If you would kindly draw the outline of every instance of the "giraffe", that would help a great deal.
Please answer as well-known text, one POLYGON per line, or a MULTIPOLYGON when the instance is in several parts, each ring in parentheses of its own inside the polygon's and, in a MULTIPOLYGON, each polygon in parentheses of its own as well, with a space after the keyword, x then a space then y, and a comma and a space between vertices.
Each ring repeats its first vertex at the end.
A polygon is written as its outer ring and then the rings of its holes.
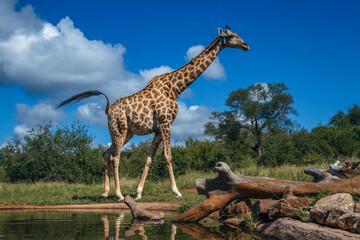
POLYGON ((172 72, 157 76, 151 79, 145 88, 132 95, 118 99, 114 104, 109 107, 109 100, 104 93, 97 91, 87 91, 73 96, 59 104, 57 108, 75 101, 75 103, 91 96, 104 95, 107 101, 107 105, 105 111, 108 117, 108 126, 112 142, 111 146, 104 152, 105 168, 105 184, 103 197, 107 197, 110 189, 110 169, 113 164, 115 183, 115 193, 120 202, 124 198, 120 190, 118 169, 120 162, 120 156, 122 148, 134 135, 144 135, 155 133, 150 149, 147 156, 146 162, 137 190, 137 195, 136 200, 141 199, 144 185, 148 172, 150 166, 160 143, 163 142, 164 153, 169 173, 172 190, 175 195, 181 199, 182 195, 177 188, 172 166, 172 158, 170 142, 171 127, 177 115, 178 107, 176 102, 179 95, 199 77, 215 59, 222 49, 227 47, 241 49, 245 51, 249 50, 249 46, 235 33, 227 26, 225 31, 218 27, 219 34, 211 44, 196 57, 182 67, 172 72))

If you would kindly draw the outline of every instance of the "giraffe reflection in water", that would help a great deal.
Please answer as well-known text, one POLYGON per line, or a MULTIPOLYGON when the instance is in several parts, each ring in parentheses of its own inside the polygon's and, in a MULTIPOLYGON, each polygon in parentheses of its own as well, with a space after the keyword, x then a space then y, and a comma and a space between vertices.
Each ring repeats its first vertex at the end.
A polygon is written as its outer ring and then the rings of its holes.
MULTIPOLYGON (((144 225, 159 224, 164 224, 165 222, 164 220, 154 221, 144 221, 133 218, 131 222, 130 227, 126 230, 125 231, 122 237, 128 237, 136 235, 138 230, 138 235, 142 237, 142 240, 147 240, 147 235, 145 234, 145 230, 144 225)), ((123 224, 125 219, 125 213, 121 211, 115 219, 115 234, 114 239, 118 239, 120 235, 119 235, 121 224, 123 224)), ((105 239, 109 239, 110 227, 110 222, 108 218, 108 215, 102 215, 101 219, 104 225, 104 235, 105 239)), ((171 234, 170 239, 175 239, 176 231, 176 227, 172 224, 171 234)))
MULTIPOLYGON (((185 238, 187 239, 191 238, 199 240, 223 240, 228 239, 232 240, 261 239, 251 234, 246 233, 242 232, 237 228, 224 225, 220 224, 220 228, 217 232, 213 227, 208 227, 203 225, 199 223, 172 223, 171 226, 171 232, 169 238, 171 240, 180 239, 184 239, 184 234, 189 235, 185 238)), ((146 234, 146 227, 149 227, 154 224, 157 225, 161 225, 165 223, 165 220, 153 221, 147 221, 139 220, 135 218, 132 219, 130 226, 125 223, 125 213, 121 211, 115 219, 114 237, 110 237, 110 226, 112 226, 111 221, 107 215, 102 215, 101 220, 104 225, 104 239, 116 239, 130 237, 138 235, 140 236, 142 240, 147 240, 148 238, 146 234), (119 229, 125 228, 121 225, 126 225, 126 230, 124 231, 119 229)), ((219 224, 217 221, 215 225, 219 224)))

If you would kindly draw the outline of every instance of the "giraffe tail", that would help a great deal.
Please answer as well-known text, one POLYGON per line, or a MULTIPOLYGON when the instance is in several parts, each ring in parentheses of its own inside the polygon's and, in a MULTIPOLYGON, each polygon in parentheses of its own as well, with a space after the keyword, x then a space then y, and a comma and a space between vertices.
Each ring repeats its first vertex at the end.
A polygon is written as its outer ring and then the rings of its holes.
POLYGON ((109 106, 109 100, 107 96, 103 93, 99 91, 93 90, 95 91, 89 91, 83 92, 73 96, 66 100, 60 103, 56 108, 59 108, 63 106, 71 103, 72 102, 78 102, 84 99, 88 98, 92 96, 96 96, 101 95, 105 96, 105 97, 107 101, 107 105, 105 111, 106 114, 108 114, 109 106))

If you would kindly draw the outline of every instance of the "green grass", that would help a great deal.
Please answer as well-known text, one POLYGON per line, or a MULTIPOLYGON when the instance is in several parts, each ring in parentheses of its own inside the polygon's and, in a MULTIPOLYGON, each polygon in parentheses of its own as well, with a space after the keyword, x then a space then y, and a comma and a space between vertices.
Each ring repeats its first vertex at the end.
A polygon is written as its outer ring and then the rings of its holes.
MULTIPOLYGON (((24 183, 18 183, 14 184, 8 183, 0 183, 0 204, 8 205, 13 204, 40 205, 80 204, 118 202, 114 192, 114 185, 112 182, 109 197, 105 199, 100 196, 103 191, 103 184, 94 184, 90 185, 80 184, 71 184, 58 182, 46 183, 39 182, 34 184, 24 183)), ((183 193, 183 199, 176 198, 172 192, 170 183, 168 179, 157 182, 153 182, 149 181, 145 183, 142 202, 176 201, 188 207, 204 200, 205 197, 194 192, 187 191, 187 189, 195 189, 195 178, 212 178, 217 175, 214 173, 209 173, 191 172, 177 178, 177 186, 183 193)), ((129 195, 135 198, 138 181, 134 179, 121 179, 121 190, 124 196, 129 195)))
MULTIPOLYGON (((14 184, 8 183, 0 183, 0 204, 4 204, 8 205, 13 204, 43 205, 77 204, 100 203, 117 202, 114 191, 114 185, 112 184, 109 196, 106 200, 99 195, 103 192, 103 184, 94 184, 90 185, 80 184, 71 184, 58 182, 46 183, 33 183, 35 184, 21 183, 14 184)), ((200 178, 207 179, 216 177, 218 173, 212 172, 198 172, 192 171, 180 176, 176 178, 177 185, 183 195, 182 199, 176 198, 171 190, 170 180, 166 179, 157 182, 147 181, 144 188, 142 201, 147 202, 158 201, 178 201, 180 205, 179 210, 182 211, 204 200, 205 196, 186 190, 195 188, 195 179, 200 178)), ((288 165, 275 168, 265 168, 252 165, 246 168, 238 169, 234 170, 235 173, 251 176, 258 176, 300 181, 312 181, 311 177, 303 173, 305 166, 298 166, 288 165)), ((121 190, 124 196, 129 195, 135 198, 138 179, 121 179, 121 190)), ((328 169, 327 165, 323 164, 321 166, 312 166, 324 169, 328 169)))

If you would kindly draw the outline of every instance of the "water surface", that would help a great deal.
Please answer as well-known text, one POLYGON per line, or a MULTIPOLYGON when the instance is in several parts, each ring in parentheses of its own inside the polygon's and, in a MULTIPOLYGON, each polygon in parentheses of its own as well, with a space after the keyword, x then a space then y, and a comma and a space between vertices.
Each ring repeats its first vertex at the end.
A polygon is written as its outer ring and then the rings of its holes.
POLYGON ((130 212, 122 210, 110 211, 103 210, 99 211, 0 211, 0 240, 5 239, 81 239, 156 239, 176 239, 180 240, 193 239, 248 239, 252 237, 239 231, 210 220, 204 220, 199 223, 179 224, 172 224, 171 219, 175 217, 175 213, 166 214, 165 219, 161 221, 146 222, 133 219, 130 212))

